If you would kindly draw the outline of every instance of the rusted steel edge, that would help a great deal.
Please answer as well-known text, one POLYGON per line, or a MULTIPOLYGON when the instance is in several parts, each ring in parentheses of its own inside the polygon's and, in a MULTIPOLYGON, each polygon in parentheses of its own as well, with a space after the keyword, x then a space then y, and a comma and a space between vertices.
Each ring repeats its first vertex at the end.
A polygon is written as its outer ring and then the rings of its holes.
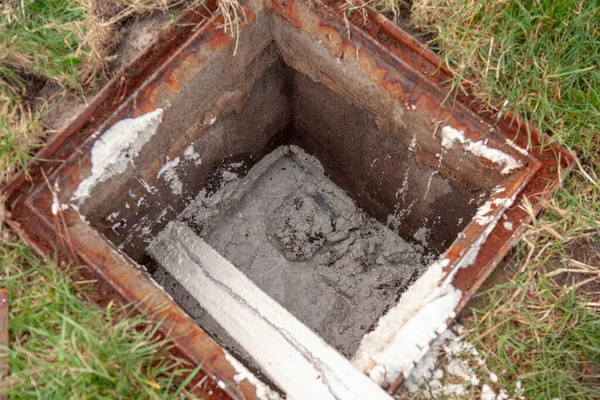
MULTIPOLYGON (((9 297, 6 289, 0 289, 0 384, 4 380, 8 378, 9 372, 8 356, 9 336, 9 297)), ((6 400, 8 396, 0 393, 0 400, 6 400)))
MULTIPOLYGON (((371 76, 375 83, 384 88, 395 98, 413 106, 423 92, 432 101, 425 107, 435 116, 440 109, 453 115, 449 118, 454 128, 463 130, 466 137, 474 140, 485 139, 489 141, 491 147, 497 148, 517 159, 535 164, 539 162, 533 156, 521 154, 512 147, 503 142, 498 142, 495 134, 487 135, 487 131, 494 123, 484 119, 469 106, 472 100, 464 97, 455 102, 449 101, 447 93, 447 77, 441 79, 437 66, 422 58, 418 52, 411 51, 404 42, 399 42, 396 36, 392 36, 378 24, 377 19, 369 17, 364 18, 356 12, 349 19, 344 12, 348 4, 341 0, 327 2, 320 0, 271 0, 271 10, 287 20, 295 28, 318 36, 322 43, 338 58, 342 58, 346 47, 350 46, 359 53, 364 49, 376 56, 377 67, 368 67, 378 73, 385 73, 383 77, 367 71, 363 68, 363 72, 371 76), (302 20, 295 9, 297 3, 303 6, 320 22, 317 26, 308 26, 309 22, 302 20), (332 29, 340 37, 333 40, 329 37, 332 29), (401 71, 405 77, 393 76, 395 71, 401 71), (416 86, 417 81, 421 86, 416 86)), ((385 17, 372 11, 384 19, 385 17)))
MULTIPOLYGON (((536 212, 541 209, 541 200, 550 196, 559 184, 558 168, 571 169, 573 157, 565 150, 555 144, 542 146, 543 135, 534 128, 529 127, 520 119, 509 113, 503 118, 499 118, 488 110, 473 103, 472 99, 462 95, 459 100, 470 106, 470 111, 499 129, 507 139, 512 140, 523 148, 530 148, 529 153, 535 155, 538 175, 534 180, 523 179, 520 183, 526 187, 510 210, 505 213, 508 219, 500 222, 511 222, 516 230, 515 235, 507 231, 502 223, 496 222, 497 226, 492 230, 482 246, 474 263, 466 268, 462 268, 453 279, 453 285, 462 291, 463 295, 456 309, 458 311, 463 307, 499 261, 513 245, 527 220, 528 215, 518 208, 519 203, 526 197, 533 202, 536 212)), ((370 24, 368 32, 372 38, 383 36, 391 31, 395 33, 391 40, 378 40, 380 44, 395 54, 401 56, 402 60, 412 65, 416 71, 424 67, 430 73, 422 75, 439 87, 445 87, 444 82, 453 75, 442 67, 444 78, 440 78, 441 73, 436 70, 440 64, 440 59, 436 54, 427 49, 400 28, 394 25, 383 16, 371 11, 370 17, 376 16, 367 21, 357 16, 351 26, 360 28, 370 24), (427 54, 428 66, 411 60, 422 61, 421 54, 427 54), (416 57, 409 57, 402 45, 414 53, 416 57), (381 28, 383 23, 386 29, 381 28)), ((394 392, 404 378, 400 377, 388 390, 394 392)), ((286 10, 279 14, 292 13, 287 7, 291 2, 287 2, 286 10)), ((320 20, 326 20, 325 13, 319 13, 320 20)), ((338 12, 341 17, 343 8, 337 7, 338 12)), ((297 26, 304 27, 301 21, 297 21, 297 26)), ((320 0, 314 0, 313 5, 320 0)), ((275 8, 279 5, 275 1, 275 8)), ((330 10, 335 9, 334 5, 330 10)))
MULTIPOLYGON (((466 228, 467 236, 472 240, 457 240, 444 256, 451 261, 445 269, 446 275, 443 276, 440 283, 460 264, 471 244, 477 241, 483 234, 487 235, 488 227, 482 227, 477 224, 471 224, 466 228)), ((532 166, 526 170, 522 171, 516 179, 507 179, 503 184, 504 188, 510 189, 503 195, 510 198, 515 197, 530 181, 536 172, 542 168, 542 162, 532 156, 533 160, 532 166)), ((279 14, 292 20, 294 25, 305 31, 312 30, 320 31, 321 26, 316 27, 306 26, 311 24, 305 20, 300 20, 294 9, 291 1, 287 1, 280 6, 278 2, 274 2, 274 8, 279 14)), ((332 12, 331 7, 325 11, 320 9, 316 13, 322 24, 328 28, 340 23, 340 19, 335 20, 327 15, 332 12)), ((470 291, 463 291, 460 308, 469 299, 473 292, 470 291)), ((350 30, 356 26, 353 21, 351 26, 347 27, 348 31, 348 36, 352 36, 355 40, 361 36, 350 30)), ((478 271, 482 263, 475 263, 467 271, 478 271)), ((369 42, 365 40, 362 42, 363 48, 367 47, 373 49, 369 42)), ((376 36, 372 34, 375 27, 370 27, 370 35, 367 39, 374 39, 376 36)), ((392 392, 399 386, 398 382, 391 386, 390 392, 392 392)), ((472 110, 469 110, 472 118, 479 119, 472 110)), ((383 46, 383 43, 389 43, 389 41, 380 40, 377 44, 383 46)), ((336 54, 340 51, 333 47, 332 51, 336 54)), ((435 70, 435 65, 429 65, 430 70, 435 70)), ((506 132, 502 132, 503 138, 507 139, 506 132)), ((497 216, 505 210, 497 210, 497 216)), ((475 282, 474 286, 479 286, 480 282, 475 282)), ((465 284, 469 284, 468 275, 465 284)), ((499 222, 496 217, 494 223, 499 222)), ((359 23, 365 21, 359 19, 359 23)), ((344 35, 340 35, 343 41, 344 35)), ((393 45, 387 45, 388 49, 393 45)), ((316 4, 317 0, 311 3, 316 4)), ((339 25, 337 31, 340 32, 339 25)), ((406 61, 406 57, 401 60, 406 61)), ((382 67, 381 63, 377 66, 382 67)), ((389 50, 398 50, 393 48, 389 50)), ((481 253, 479 257, 481 260, 481 253)))
MULTIPOLYGON (((124 259, 114 260, 110 257, 121 256, 101 238, 94 241, 89 241, 87 246, 78 246, 75 250, 77 258, 67 249, 56 245, 57 242, 69 243, 73 246, 78 245, 75 235, 58 234, 47 218, 40 213, 38 208, 30 205, 23 212, 29 213, 33 226, 24 226, 8 218, 7 223, 13 229, 39 254, 43 256, 55 250, 59 259, 87 265, 94 271, 95 275, 85 275, 89 278, 102 278, 99 282, 104 288, 111 291, 113 297, 119 297, 126 303, 131 302, 137 311, 145 313, 159 324, 159 331, 163 336, 172 340, 175 352, 193 364, 202 366, 190 385, 202 384, 195 390, 198 394, 210 399, 255 399, 256 389, 247 380, 237 383, 232 379, 238 372, 227 360, 223 349, 188 317, 186 313, 159 289, 154 287, 155 293, 151 290, 154 284, 143 274, 124 259), (112 270, 127 267, 127 272, 140 273, 132 283, 144 286, 146 299, 133 297, 130 287, 124 290, 123 286, 127 283, 120 280, 112 270), (96 254, 92 257, 84 254, 104 249, 104 254, 96 254), (35 229, 44 230, 35 236, 28 234, 35 229), (150 304, 145 300, 154 297, 154 303, 150 304), (178 335, 172 335, 175 330, 185 332, 178 335), (155 303, 161 300, 167 300, 163 305, 155 303), (203 354, 199 354, 198 349, 201 349, 203 354), (109 271, 104 267, 110 266, 109 271)), ((81 233, 87 236, 98 234, 79 220, 81 233)))
MULTIPOLYGON (((525 201, 531 205, 535 214, 542 210, 543 202, 551 197, 560 186, 564 178, 574 166, 575 160, 573 155, 563 147, 553 142, 536 128, 512 112, 506 112, 503 117, 481 104, 473 101, 473 92, 471 86, 462 79, 462 84, 468 95, 458 92, 456 98, 489 123, 495 126, 516 144, 532 153, 541 163, 536 175, 517 197, 514 203, 504 214, 506 218, 496 225, 482 246, 473 264, 458 271, 452 283, 455 287, 464 293, 455 310, 456 316, 464 308, 474 294, 518 240, 531 220, 531 216, 524 208, 525 201), (514 231, 508 230, 503 226, 504 221, 512 224, 514 231), (558 174, 559 169, 562 173, 558 174)), ((382 31, 395 39, 397 45, 404 46, 428 61, 432 67, 439 70, 434 74, 428 74, 424 76, 442 87, 447 87, 446 80, 456 77, 442 62, 440 56, 381 14, 377 12, 360 0, 355 0, 367 9, 370 18, 375 21, 382 31)), ((402 375, 387 389, 390 394, 396 392, 405 379, 402 375)), ((454 318, 449 318, 447 324, 452 323, 454 318)))
POLYGON ((498 112, 483 103, 476 98, 471 84, 462 78, 460 82, 463 89, 453 91, 448 82, 449 79, 455 79, 456 75, 444 64, 439 54, 435 52, 383 15, 361 0, 352 0, 360 7, 365 9, 369 16, 368 22, 373 24, 368 30, 360 24, 361 17, 355 16, 352 20, 358 28, 372 32, 376 35, 386 36, 388 40, 380 41, 381 45, 398 55, 416 70, 427 80, 442 88, 446 89, 457 102, 470 109, 472 113, 507 135, 514 143, 527 150, 544 145, 549 147, 541 150, 537 150, 532 152, 537 159, 549 157, 562 159, 559 163, 565 170, 574 163, 574 155, 566 149, 552 141, 550 137, 542 133, 533 125, 511 111, 498 112))
POLYGON ((85 141, 97 128, 103 122, 117 109, 117 105, 124 99, 136 92, 156 69, 158 65, 166 64, 176 48, 182 46, 182 38, 188 39, 190 35, 201 27, 214 22, 214 13, 217 9, 215 0, 209 0, 205 5, 187 11, 170 26, 158 32, 156 36, 145 49, 134 58, 129 65, 123 68, 96 94, 83 111, 76 116, 61 132, 49 140, 35 156, 34 161, 29 163, 27 171, 21 170, 10 179, 6 186, 6 192, 8 206, 15 201, 19 194, 25 194, 37 183, 43 181, 41 173, 41 167, 47 168, 46 173, 50 173, 61 161, 70 155, 72 151, 85 141))
MULTIPOLYGON (((473 296, 499 263, 516 243, 527 228, 527 223, 531 222, 531 216, 523 207, 525 200, 531 205, 535 214, 539 213, 542 209, 543 201, 548 200, 559 187, 561 183, 560 178, 548 181, 548 177, 542 176, 536 176, 518 196, 512 207, 505 211, 506 219, 501 219, 502 223, 506 222, 511 223, 515 229, 511 232, 504 228, 502 224, 498 223, 480 249, 478 256, 473 264, 457 272, 452 283, 456 288, 462 291, 463 295, 455 310, 455 316, 465 307, 473 296)), ((390 394, 395 393, 405 380, 402 374, 387 390, 390 394)), ((542 169, 559 166, 558 159, 555 163, 549 160, 543 163, 542 169)), ((573 167, 569 165, 564 171, 563 179, 573 167)), ((449 325, 453 322, 454 318, 450 318, 445 322, 449 325)))
MULTIPOLYGON (((448 258, 455 264, 462 258, 466 257, 466 252, 470 244, 478 239, 484 232, 485 227, 475 223, 471 223, 466 231, 468 234, 464 240, 460 240, 453 247, 448 258)), ((112 264, 108 263, 94 264, 88 259, 88 264, 92 265, 107 278, 107 274, 115 276, 110 282, 113 287, 118 287, 119 292, 129 300, 144 300, 144 296, 140 296, 139 292, 132 295, 130 287, 131 283, 123 283, 126 279, 111 271, 112 264)), ((529 162, 528 167, 506 179, 504 187, 510 195, 521 189, 523 185, 535 172, 538 167, 536 162, 529 162)), ((45 217, 49 216, 48 211, 51 198, 50 190, 44 185, 38 187, 35 196, 39 201, 29 207, 31 213, 38 213, 44 216, 39 210, 46 210, 45 217)), ((72 246, 78 248, 77 252, 84 255, 82 257, 88 256, 91 251, 93 255, 95 247, 87 248, 80 246, 72 246)), ((104 125, 110 123, 110 120, 118 119, 122 111, 116 111, 104 125)), ((498 217, 503 210, 502 207, 494 210, 495 215, 498 217)), ((445 270, 448 275, 451 271, 451 266, 445 270)), ((89 235, 78 235, 75 240, 89 235)), ((60 240, 67 241, 68 236, 60 240)), ((121 110, 125 109, 125 102, 121 110)), ((64 176, 65 171, 60 170, 64 176)), ((51 229, 50 223, 47 229, 51 229)), ((201 348, 195 350, 201 352, 201 348)), ((193 350, 189 350, 192 355, 193 350)))

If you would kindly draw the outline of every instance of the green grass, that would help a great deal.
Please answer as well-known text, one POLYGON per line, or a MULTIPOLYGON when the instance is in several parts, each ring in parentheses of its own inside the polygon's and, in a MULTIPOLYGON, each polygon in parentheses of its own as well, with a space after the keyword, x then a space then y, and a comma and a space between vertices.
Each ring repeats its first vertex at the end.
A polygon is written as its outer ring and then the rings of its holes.
POLYGON ((7 181, 12 174, 19 168, 25 170, 27 169, 27 163, 33 159, 32 151, 39 140, 39 130, 36 128, 37 118, 33 120, 30 114, 15 107, 0 107, 0 185, 7 181))
POLYGON ((488 367, 499 374, 502 386, 511 388, 517 380, 523 381, 525 398, 549 398, 589 399, 599 395, 600 385, 599 370, 592 365, 600 360, 600 315, 586 307, 586 299, 573 290, 566 292, 545 275, 516 274, 515 281, 497 286, 483 295, 496 309, 489 307, 473 310, 470 338, 482 354, 486 354, 488 367), (517 298, 511 298, 517 292, 517 298))
MULTIPOLYGON (((592 309, 587 304, 598 304, 598 289, 578 286, 577 282, 598 282, 598 259, 593 266, 574 259, 574 251, 578 248, 591 253, 600 236, 599 180, 600 172, 600 14, 600 4, 596 1, 511 0, 502 2, 489 0, 414 0, 412 7, 414 25, 437 35, 431 46, 441 51, 444 61, 457 75, 471 83, 479 100, 498 110, 507 99, 507 106, 550 135, 551 139, 573 150, 582 159, 582 165, 567 178, 552 201, 546 204, 548 210, 534 222, 523 238, 509 267, 510 280, 481 295, 484 306, 473 311, 473 317, 463 321, 469 330, 468 340, 474 342, 488 358, 488 367, 499 374, 506 388, 512 388, 516 380, 522 380, 527 398, 600 398, 600 319, 598 308, 592 309)), ((451 83, 460 90, 458 79, 451 83)))
POLYGON ((598 1, 513 0, 500 2, 495 0, 416 0, 413 7, 415 25, 433 29, 437 35, 437 46, 444 50, 444 58, 460 78, 464 77, 475 84, 479 98, 493 106, 500 106, 506 99, 510 108, 520 115, 532 121, 558 141, 576 150, 585 159, 598 159, 599 137, 595 133, 599 125, 600 105, 600 15, 598 1))
POLYGON ((158 325, 149 323, 141 316, 135 316, 127 309, 117 309, 112 305, 102 308, 87 302, 82 296, 86 291, 85 285, 78 285, 77 291, 69 271, 61 273, 53 262, 41 260, 20 243, 5 243, 0 245, 1 258, 0 263, 1 287, 7 288, 11 299, 10 310, 10 337, 9 360, 11 376, 0 388, 0 393, 4 391, 14 399, 41 398, 45 399, 88 398, 108 399, 127 398, 137 399, 190 398, 181 383, 184 373, 196 372, 168 354, 169 342, 155 338, 158 325))
POLYGON ((82 90, 82 86, 88 91, 94 89, 99 72, 114 57, 109 53, 119 37, 119 32, 114 28, 124 19, 158 10, 165 11, 179 7, 190 0, 10 0, 0 3, 0 69, 8 67, 51 80, 74 89, 82 90), (116 8, 120 11, 109 17, 101 14, 93 9, 116 8))
POLYGON ((0 7, 3 12, 0 16, 0 63, 71 85, 77 85, 77 80, 83 70, 90 71, 88 67, 84 68, 84 63, 93 65, 97 57, 94 53, 95 37, 90 25, 91 12, 75 1, 69 0, 26 0, 24 1, 9 1, 0 7))

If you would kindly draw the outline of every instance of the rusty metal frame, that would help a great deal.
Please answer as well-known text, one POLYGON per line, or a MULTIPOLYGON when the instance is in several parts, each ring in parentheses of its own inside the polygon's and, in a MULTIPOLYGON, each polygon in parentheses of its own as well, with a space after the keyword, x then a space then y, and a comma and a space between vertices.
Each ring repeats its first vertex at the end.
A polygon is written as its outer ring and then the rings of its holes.
MULTIPOLYGON (((71 162, 76 154, 88 150, 92 141, 91 135, 128 116, 143 114, 155 108, 152 99, 136 96, 145 88, 163 86, 170 88, 184 83, 164 81, 156 71, 170 71, 178 64, 192 60, 195 49, 201 45, 218 49, 233 40, 221 28, 223 20, 216 12, 216 3, 209 3, 207 7, 186 12, 173 27, 163 32, 126 68, 118 73, 65 130, 50 141, 35 157, 41 161, 30 164, 27 173, 22 171, 13 177, 7 188, 7 223, 17 232, 40 254, 57 253, 61 260, 85 264, 106 283, 107 290, 128 302, 139 304, 139 308, 161 323, 161 332, 172 339, 178 352, 193 363, 202 365, 202 374, 207 377, 205 389, 210 398, 255 399, 257 391, 249 381, 235 382, 236 369, 228 362, 224 350, 216 343, 178 306, 134 265, 117 251, 97 232, 85 223, 74 210, 68 209, 58 216, 51 214, 52 191, 47 182, 47 177, 60 180, 61 187, 77 186, 90 166, 71 162)), ((524 205, 531 206, 535 212, 539 211, 544 200, 549 198, 573 163, 573 155, 552 143, 541 133, 510 112, 499 119, 495 114, 473 102, 471 96, 460 92, 455 95, 461 106, 453 109, 456 126, 463 126, 467 134, 477 138, 483 126, 492 125, 507 139, 528 150, 527 167, 504 182, 507 192, 519 193, 510 209, 496 209, 497 217, 502 213, 514 228, 511 232, 498 223, 487 235, 474 263, 457 271, 452 284, 465 294, 456 309, 457 314, 516 241, 531 217, 524 205), (463 122, 475 114, 481 126, 466 126, 463 122)), ((429 99, 448 91, 447 82, 452 76, 452 72, 440 65, 440 57, 410 35, 368 6, 364 6, 365 15, 354 13, 348 20, 341 1, 324 3, 319 0, 275 0, 264 7, 285 18, 294 26, 312 30, 315 35, 328 35, 335 29, 345 29, 349 26, 364 39, 361 46, 382 58, 382 69, 371 71, 373 80, 405 101, 433 111, 437 105, 429 99), (393 73, 388 66, 400 63, 428 85, 422 87, 420 96, 402 86, 402 82, 389 78, 393 73), (310 7, 315 25, 309 27, 295 12, 296 6, 310 7)), ((455 263, 459 262, 470 245, 483 234, 482 227, 471 223, 465 231, 467 237, 456 241, 446 255, 455 263)), ((253 5, 245 4, 246 16, 250 22, 255 17, 253 5)), ((340 48, 352 45, 349 38, 342 36, 340 48)), ((402 383, 400 379, 387 389, 391 394, 402 383)))

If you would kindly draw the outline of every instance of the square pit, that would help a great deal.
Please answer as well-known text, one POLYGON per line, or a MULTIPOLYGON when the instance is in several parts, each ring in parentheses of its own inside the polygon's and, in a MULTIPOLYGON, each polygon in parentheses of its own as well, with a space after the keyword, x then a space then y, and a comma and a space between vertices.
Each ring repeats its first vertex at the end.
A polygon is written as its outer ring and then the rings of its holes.
MULTIPOLYGON (((284 385, 257 346, 246 344, 221 315, 238 315, 241 311, 203 304, 202 294, 193 292, 199 276, 187 268, 196 261, 198 270, 210 269, 199 255, 188 254, 189 248, 212 247, 271 299, 276 301, 277 319, 295 318, 363 370, 390 333, 381 317, 393 318, 403 295, 470 225, 472 240, 484 233, 484 229, 511 200, 502 194, 505 184, 527 169, 527 161, 515 148, 495 149, 495 132, 487 132, 485 140, 472 137, 439 117, 451 112, 441 107, 433 113, 415 105, 399 102, 362 70, 359 52, 343 59, 328 52, 325 44, 290 26, 280 15, 263 12, 240 33, 234 57, 231 48, 203 54, 204 64, 192 76, 187 72, 187 84, 161 108, 118 121, 106 130, 91 150, 92 171, 70 198, 82 216, 127 256, 145 267, 156 283, 167 291, 211 336, 253 370, 267 377, 277 387, 284 385)), ((437 321, 427 322, 434 331, 461 296, 459 291, 450 289, 437 321)), ((390 385, 404 364, 398 364, 382 375, 375 368, 371 378, 381 385, 390 385)), ((449 260, 443 257, 426 277, 426 282, 440 283, 449 260)), ((143 96, 157 96, 165 91, 159 86, 143 96)), ((423 346, 416 341, 406 361, 423 346)), ((177 68, 169 79, 179 81, 177 68)), ((245 330, 261 330, 253 323, 245 330)))

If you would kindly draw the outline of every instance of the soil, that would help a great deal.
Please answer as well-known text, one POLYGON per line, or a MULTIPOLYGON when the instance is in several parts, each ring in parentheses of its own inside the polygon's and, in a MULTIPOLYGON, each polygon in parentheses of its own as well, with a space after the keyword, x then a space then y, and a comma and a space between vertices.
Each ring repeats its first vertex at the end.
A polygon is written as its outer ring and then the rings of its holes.
MULTIPOLYGON (((600 240, 593 240, 589 242, 579 242, 574 244, 571 248, 570 253, 570 257, 574 260, 584 264, 588 265, 597 269, 600 268, 600 240)), ((571 287, 591 278, 593 273, 584 273, 563 274, 557 275, 554 279, 558 286, 565 287, 571 287)), ((600 303, 600 277, 581 285, 577 288, 577 292, 590 296, 592 302, 600 303)))
POLYGON ((127 66, 156 36, 158 31, 166 26, 170 19, 168 13, 158 12, 157 12, 137 18, 130 26, 125 26, 122 32, 123 38, 116 48, 117 62, 117 66, 127 66))
POLYGON ((46 132, 50 134, 59 132, 68 126, 71 121, 85 109, 87 101, 92 96, 87 96, 83 94, 77 94, 71 91, 67 90, 52 81, 49 81, 36 93, 33 105, 34 110, 42 114, 41 121, 46 132))

